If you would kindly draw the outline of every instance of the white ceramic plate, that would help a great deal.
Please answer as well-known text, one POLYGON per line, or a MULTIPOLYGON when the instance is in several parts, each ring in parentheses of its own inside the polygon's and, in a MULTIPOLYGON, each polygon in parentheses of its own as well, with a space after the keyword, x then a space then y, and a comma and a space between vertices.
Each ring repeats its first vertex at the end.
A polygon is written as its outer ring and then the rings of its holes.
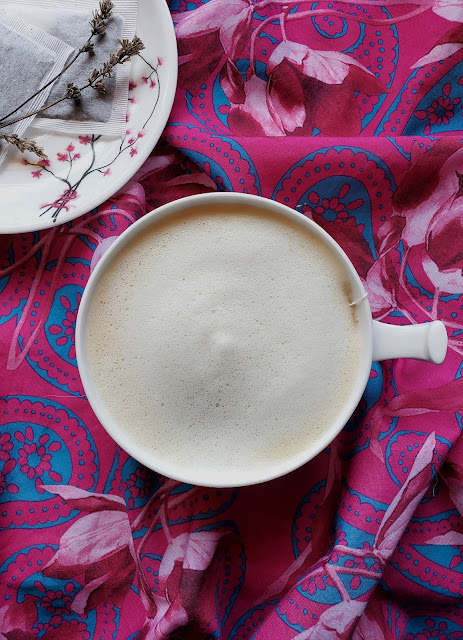
POLYGON ((38 157, 28 154, 27 158, 13 150, 0 168, 0 233, 13 233, 38 230, 66 222, 86 213, 106 200, 126 184, 143 163, 159 139, 169 116, 175 93, 177 78, 177 52, 175 35, 169 10, 165 0, 139 0, 137 33, 145 43, 145 50, 132 61, 127 130, 124 137, 84 136, 52 133, 30 127, 24 136, 36 140, 48 155, 48 161, 37 164, 38 157))

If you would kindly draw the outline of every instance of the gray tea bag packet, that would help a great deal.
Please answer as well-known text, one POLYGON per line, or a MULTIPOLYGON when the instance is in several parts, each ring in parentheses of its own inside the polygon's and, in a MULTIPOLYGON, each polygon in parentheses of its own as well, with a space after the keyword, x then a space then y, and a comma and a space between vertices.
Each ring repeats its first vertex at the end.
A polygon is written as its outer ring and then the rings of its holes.
MULTIPOLYGON (((19 117, 42 107, 48 98, 52 85, 45 87, 64 67, 67 60, 73 51, 72 47, 42 30, 30 24, 0 7, 0 50, 2 54, 2 65, 0 65, 0 118, 7 122, 12 121, 19 117), (23 106, 20 106, 42 87, 45 89, 23 106), (9 117, 4 117, 11 113, 9 117)), ((17 134, 20 138, 36 116, 32 116, 0 129, 2 134, 17 134)), ((4 158, 11 145, 0 139, 0 165, 4 158)))
MULTIPOLYGON (((109 78, 105 80, 106 93, 101 94, 90 88, 83 92, 78 105, 73 100, 67 100, 58 104, 45 112, 42 117, 47 118, 83 121, 106 122, 110 119, 115 96, 116 78, 109 78)), ((85 85, 93 70, 101 68, 113 52, 119 48, 118 41, 122 36, 123 19, 118 15, 113 15, 107 22, 106 33, 102 36, 95 36, 94 41, 95 45, 94 54, 82 53, 72 67, 72 81, 79 87, 85 85)), ((88 14, 73 14, 65 21, 54 23, 49 29, 50 33, 71 45, 77 51, 87 39, 89 34, 89 25, 88 14)), ((54 85, 50 94, 50 103, 66 93, 67 84, 69 80, 65 73, 54 85)))
MULTIPOLYGON (((105 79, 106 94, 102 95, 90 87, 84 90, 78 103, 68 100, 59 103, 36 118, 34 126, 49 130, 81 135, 94 134, 123 135, 125 131, 130 71, 130 62, 117 66, 115 77, 111 79, 105 79)), ((91 33, 90 21, 93 13, 99 6, 98 0, 24 0, 13 9, 16 13, 71 46, 76 52, 84 45, 91 33)), ((132 39, 135 34, 137 15, 137 0, 116 0, 112 17, 105 21, 107 26, 105 36, 93 36, 94 53, 82 53, 69 69, 57 80, 50 94, 49 102, 56 100, 66 92, 68 81, 80 87, 86 84, 94 69, 100 69, 110 56, 120 48, 119 39, 132 39)))

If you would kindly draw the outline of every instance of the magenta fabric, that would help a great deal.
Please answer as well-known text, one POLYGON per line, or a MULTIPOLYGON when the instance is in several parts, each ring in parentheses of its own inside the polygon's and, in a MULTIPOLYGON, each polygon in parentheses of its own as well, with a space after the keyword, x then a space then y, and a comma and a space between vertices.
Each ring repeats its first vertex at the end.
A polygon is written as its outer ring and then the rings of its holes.
POLYGON ((81 219, 43 232, 0 237, 0 263, 0 639, 5 640, 171 639, 284 640, 413 640, 463 638, 463 441, 461 437, 463 405, 462 355, 463 351, 463 6, 460 0, 415 0, 411 5, 395 0, 366 0, 362 3, 226 0, 199 3, 171 0, 179 51, 179 86, 169 122, 160 142, 140 171, 121 192, 81 219), (216 190, 255 193, 282 202, 312 218, 343 246, 364 281, 375 317, 396 325, 442 319, 449 335, 449 352, 442 366, 408 360, 374 363, 362 401, 338 438, 314 460, 283 478, 253 487, 219 490, 182 485, 141 467, 111 440, 96 419, 84 395, 75 361, 74 326, 83 289, 98 258, 129 225, 152 208, 186 195, 216 190))

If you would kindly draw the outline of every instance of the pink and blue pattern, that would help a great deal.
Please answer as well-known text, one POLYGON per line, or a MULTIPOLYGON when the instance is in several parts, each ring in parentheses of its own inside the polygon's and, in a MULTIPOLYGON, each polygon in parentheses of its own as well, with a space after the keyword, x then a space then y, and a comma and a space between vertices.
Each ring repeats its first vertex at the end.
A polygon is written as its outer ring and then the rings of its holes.
MULTIPOLYGON (((3 530, 0 564, 0 640, 181 640, 443 640, 463 638, 463 251, 463 9, 460 0, 385 0, 300 2, 256 0, 170 0, 179 48, 179 84, 170 120, 159 144, 133 179, 115 196, 83 217, 50 230, 0 237, 0 524, 3 530), (115 239, 144 213, 176 198, 211 191, 238 191, 270 197, 303 213, 325 229, 346 251, 364 282, 375 318, 397 325, 442 319, 449 335, 449 351, 443 366, 405 360, 374 363, 363 398, 345 428, 331 445, 301 469, 264 485, 237 489, 214 489, 184 485, 149 471, 123 452, 102 429, 85 398, 75 359, 75 324, 82 293, 95 264, 115 239)), ((66 149, 62 162, 71 162, 75 149, 66 149)), ((47 165, 32 166, 38 180, 47 165)), ((67 201, 47 205, 53 209, 73 205, 67 201)))

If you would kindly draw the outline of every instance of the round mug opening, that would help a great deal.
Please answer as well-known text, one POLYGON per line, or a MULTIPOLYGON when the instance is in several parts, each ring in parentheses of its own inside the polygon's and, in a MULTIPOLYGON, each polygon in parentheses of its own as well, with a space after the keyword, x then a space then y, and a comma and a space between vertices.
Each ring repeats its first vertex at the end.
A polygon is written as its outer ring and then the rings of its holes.
MULTIPOLYGON (((113 244, 100 261, 87 284, 79 311, 76 330, 76 347, 78 364, 83 385, 89 401, 97 417, 111 437, 125 450, 138 461, 159 473, 190 484, 221 487, 242 486, 266 481, 285 474, 297 468, 326 448, 343 427, 355 409, 366 385, 371 367, 372 341, 371 313, 361 281, 352 264, 340 248, 325 231, 301 214, 271 200, 245 194, 222 193, 193 196, 176 201, 151 212, 135 223, 113 244), (207 468, 185 471, 181 464, 166 463, 161 451, 157 456, 147 450, 145 445, 129 435, 122 425, 117 423, 104 403, 90 371, 87 335, 88 312, 100 281, 117 255, 137 236, 164 219, 199 206, 215 204, 219 207, 225 203, 230 203, 239 206, 246 204, 259 207, 264 212, 276 213, 310 229, 340 260, 349 284, 352 300, 362 336, 360 362, 356 372, 353 390, 338 419, 327 427, 319 438, 282 460, 267 464, 265 469, 248 467, 237 470, 213 472, 207 468)), ((130 393, 130 388, 123 389, 121 393, 130 393)))

